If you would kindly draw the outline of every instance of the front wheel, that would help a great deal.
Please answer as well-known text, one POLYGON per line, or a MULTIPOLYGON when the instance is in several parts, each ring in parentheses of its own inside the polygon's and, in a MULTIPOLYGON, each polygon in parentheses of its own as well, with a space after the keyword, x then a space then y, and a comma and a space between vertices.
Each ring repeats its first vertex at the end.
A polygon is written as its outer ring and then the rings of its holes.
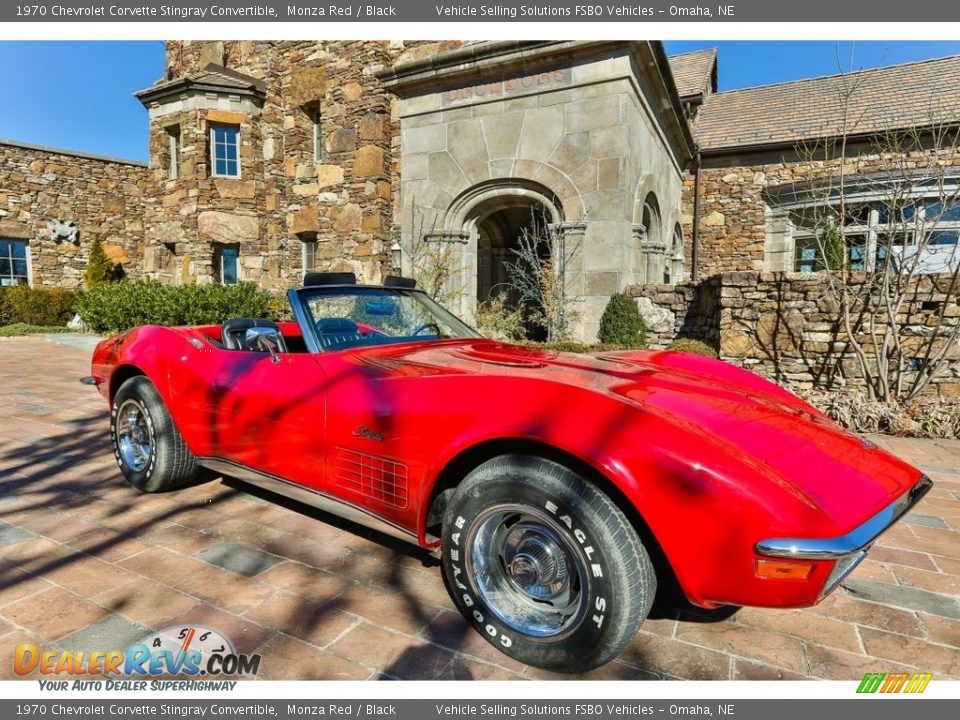
POLYGON ((444 579, 451 596, 466 619, 495 647, 521 662, 543 668, 568 672, 584 672, 606 663, 624 650, 649 612, 656 589, 655 574, 648 555, 630 523, 609 497, 570 469, 546 459, 515 455, 492 459, 472 471, 455 492, 444 515, 442 548, 444 579))

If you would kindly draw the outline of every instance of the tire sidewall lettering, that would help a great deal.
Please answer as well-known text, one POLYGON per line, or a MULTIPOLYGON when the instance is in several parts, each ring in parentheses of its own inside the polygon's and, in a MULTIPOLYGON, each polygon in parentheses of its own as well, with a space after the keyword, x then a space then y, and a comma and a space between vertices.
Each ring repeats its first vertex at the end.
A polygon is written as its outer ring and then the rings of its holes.
POLYGON ((586 531, 584 531, 577 515, 553 500, 548 500, 543 503, 543 508, 551 515, 556 518, 560 527, 565 527, 575 546, 586 561, 586 565, 589 573, 588 594, 587 613, 581 622, 581 627, 589 623, 593 625, 597 631, 602 631, 606 611, 610 604, 605 594, 601 595, 597 586, 604 583, 595 582, 606 577, 603 571, 603 563, 597 562, 599 553, 586 531))
MULTIPOLYGON (((451 558, 450 547, 445 543, 443 551, 445 559, 449 562, 452 569, 452 580, 461 592, 459 596, 461 607, 461 615, 469 621, 491 641, 498 638, 500 646, 505 649, 514 646, 514 640, 505 632, 504 628, 487 621, 485 617, 477 608, 486 607, 476 599, 470 586, 461 582, 459 578, 463 573, 463 569, 451 558)), ((466 519, 461 516, 457 516, 454 525, 459 529, 465 528, 466 519)), ((453 544, 458 546, 461 535, 457 533, 453 544)))

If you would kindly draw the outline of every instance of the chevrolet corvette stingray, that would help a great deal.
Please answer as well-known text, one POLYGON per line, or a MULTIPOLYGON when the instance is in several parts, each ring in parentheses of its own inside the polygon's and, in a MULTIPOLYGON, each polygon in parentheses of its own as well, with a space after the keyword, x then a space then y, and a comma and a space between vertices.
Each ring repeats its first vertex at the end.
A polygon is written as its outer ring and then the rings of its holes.
POLYGON ((623 351, 591 355, 569 354, 484 339, 404 278, 387 278, 382 286, 359 286, 350 273, 311 273, 288 296, 295 322, 238 317, 219 325, 191 327, 142 326, 102 341, 94 352, 90 379, 110 404, 112 441, 117 463, 129 483, 145 493, 171 490, 213 473, 235 477, 441 553, 445 586, 468 622, 500 651, 530 665, 570 672, 591 669, 611 660, 629 643, 650 610, 658 585, 669 578, 693 604, 705 608, 746 605, 786 608, 814 605, 834 589, 865 556, 872 542, 927 492, 931 483, 921 472, 840 427, 793 395, 760 377, 722 361, 672 351, 623 351))

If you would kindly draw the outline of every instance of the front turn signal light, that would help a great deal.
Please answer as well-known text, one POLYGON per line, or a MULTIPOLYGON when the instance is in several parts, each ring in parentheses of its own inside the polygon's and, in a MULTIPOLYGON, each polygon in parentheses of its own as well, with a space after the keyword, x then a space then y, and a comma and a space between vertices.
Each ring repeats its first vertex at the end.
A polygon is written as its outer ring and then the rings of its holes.
POLYGON ((794 561, 770 559, 755 559, 755 575, 760 578, 771 579, 806 580, 812 575, 815 568, 815 564, 794 561))

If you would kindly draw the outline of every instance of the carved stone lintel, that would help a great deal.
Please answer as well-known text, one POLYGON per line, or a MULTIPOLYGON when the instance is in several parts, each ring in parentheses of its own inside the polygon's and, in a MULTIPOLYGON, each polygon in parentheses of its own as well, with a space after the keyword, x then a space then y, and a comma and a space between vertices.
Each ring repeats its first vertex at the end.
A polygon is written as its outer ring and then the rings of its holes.
POLYGON ((467 244, 470 239, 469 233, 462 231, 433 231, 424 233, 423 237, 426 242, 442 242, 463 244, 467 244))
POLYGON ((552 223, 547 226, 552 236, 570 238, 584 235, 586 231, 587 221, 565 221, 558 223, 552 223))

